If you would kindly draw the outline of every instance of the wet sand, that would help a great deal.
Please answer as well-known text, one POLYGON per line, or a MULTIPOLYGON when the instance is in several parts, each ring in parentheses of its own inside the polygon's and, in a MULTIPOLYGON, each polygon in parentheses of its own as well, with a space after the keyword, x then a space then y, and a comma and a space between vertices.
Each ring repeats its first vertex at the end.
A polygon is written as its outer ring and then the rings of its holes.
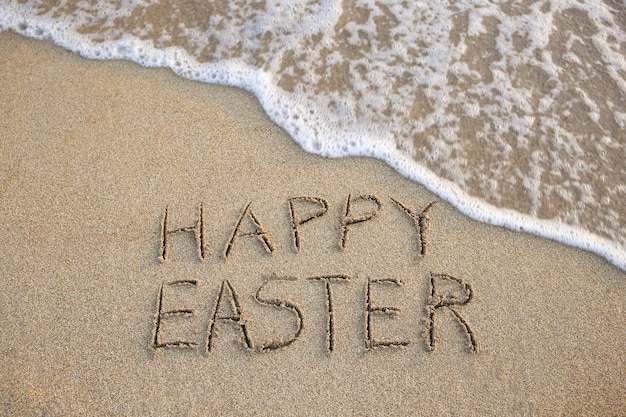
POLYGON ((365 158, 327 159, 305 153, 266 116, 254 97, 241 90, 186 81, 163 69, 147 69, 128 62, 89 61, 48 43, 0 33, 0 156, 0 312, 2 320, 0 415, 422 415, 620 415, 626 410, 625 318, 626 274, 596 255, 548 240, 472 221, 419 185, 405 179, 379 161, 365 158))

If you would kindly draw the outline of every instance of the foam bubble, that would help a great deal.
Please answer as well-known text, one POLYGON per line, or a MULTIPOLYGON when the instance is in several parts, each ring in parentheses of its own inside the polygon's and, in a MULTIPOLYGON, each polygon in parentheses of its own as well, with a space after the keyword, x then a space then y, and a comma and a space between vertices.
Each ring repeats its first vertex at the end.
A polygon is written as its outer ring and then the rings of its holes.
POLYGON ((181 76, 200 81, 238 86, 255 94, 270 117, 286 129, 305 150, 327 156, 366 155, 383 159, 402 174, 421 183, 475 219, 551 238, 594 251, 626 270, 626 192, 623 162, 626 158, 626 58, 623 47, 626 43, 625 4, 582 0, 499 1, 469 0, 427 2, 392 0, 317 1, 233 0, 228 2, 198 1, 132 0, 51 4, 39 0, 24 1, 8 0, 0 3, 0 27, 41 39, 48 39, 92 59, 129 59, 146 66, 167 66, 181 76))

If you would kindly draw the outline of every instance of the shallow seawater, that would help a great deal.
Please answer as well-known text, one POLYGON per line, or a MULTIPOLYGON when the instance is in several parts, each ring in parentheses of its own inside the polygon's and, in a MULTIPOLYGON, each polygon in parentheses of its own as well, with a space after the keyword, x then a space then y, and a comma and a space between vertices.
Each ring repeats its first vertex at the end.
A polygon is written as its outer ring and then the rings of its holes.
POLYGON ((136 0, 104 1, 4 0, 0 5, 0 29, 11 29, 26 36, 47 39, 92 59, 126 58, 147 66, 167 66, 184 78, 237 86, 256 94, 268 115, 308 151, 328 156, 366 155, 383 159, 402 174, 421 183, 473 218, 548 237, 596 252, 626 270, 626 2, 619 0, 509 0, 409 1, 387 0, 314 1, 246 0, 136 0))

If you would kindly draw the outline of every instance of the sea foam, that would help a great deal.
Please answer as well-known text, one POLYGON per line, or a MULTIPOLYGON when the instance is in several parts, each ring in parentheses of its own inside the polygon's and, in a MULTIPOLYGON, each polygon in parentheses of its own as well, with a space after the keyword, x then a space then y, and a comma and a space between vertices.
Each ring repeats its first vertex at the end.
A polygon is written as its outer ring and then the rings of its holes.
POLYGON ((92 59, 129 59, 145 66, 165 66, 186 78, 241 87, 255 94, 268 114, 307 151, 330 157, 362 155, 383 159, 402 174, 422 184, 475 219, 547 237, 595 252, 626 271, 626 0, 510 0, 402 1, 398 0, 304 1, 255 0, 203 1, 130 0, 93 2, 81 0, 59 2, 6 0, 0 4, 0 29, 10 29, 27 36, 49 40, 92 59))

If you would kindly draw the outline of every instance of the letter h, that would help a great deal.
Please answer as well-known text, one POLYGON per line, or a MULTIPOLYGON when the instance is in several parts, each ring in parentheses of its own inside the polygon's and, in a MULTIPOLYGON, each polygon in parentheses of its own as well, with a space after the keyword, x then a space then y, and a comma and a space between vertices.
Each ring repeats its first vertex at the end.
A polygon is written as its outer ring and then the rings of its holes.
POLYGON ((204 260, 207 256, 207 252, 205 248, 205 237, 204 224, 203 205, 199 204, 198 221, 192 226, 184 227, 172 230, 168 230, 169 212, 169 208, 166 206, 161 224, 161 240, 159 250, 159 261, 164 262, 168 261, 170 247, 169 238, 171 234, 187 232, 193 233, 197 246, 197 255, 200 260, 204 260))

